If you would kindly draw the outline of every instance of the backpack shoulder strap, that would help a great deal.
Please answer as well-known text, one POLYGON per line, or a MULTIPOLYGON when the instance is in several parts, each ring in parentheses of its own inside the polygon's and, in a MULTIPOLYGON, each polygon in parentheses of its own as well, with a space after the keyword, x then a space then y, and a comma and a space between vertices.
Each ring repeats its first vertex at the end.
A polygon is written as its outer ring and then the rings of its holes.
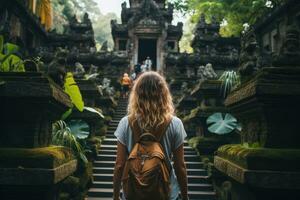
MULTIPOLYGON (((157 141, 160 141, 162 137, 166 131, 169 125, 172 120, 173 117, 171 116, 169 117, 168 117, 166 121, 158 127, 157 128, 153 128, 153 130, 151 130, 151 133, 155 136, 156 136, 157 141)), ((141 137, 142 131, 139 125, 137 120, 131 119, 129 117, 129 124, 132 130, 133 134, 133 136, 134 144, 138 142, 140 135, 141 137)))
POLYGON ((133 137, 133 146, 138 142, 139 138, 139 137, 142 133, 141 129, 138 124, 138 121, 131 118, 128 118, 129 124, 132 131, 133 137))

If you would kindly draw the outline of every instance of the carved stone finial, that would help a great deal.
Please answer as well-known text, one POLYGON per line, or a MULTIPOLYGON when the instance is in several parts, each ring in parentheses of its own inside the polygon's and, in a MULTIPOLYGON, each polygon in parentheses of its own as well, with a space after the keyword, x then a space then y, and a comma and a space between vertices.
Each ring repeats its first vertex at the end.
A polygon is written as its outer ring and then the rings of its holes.
POLYGON ((259 50, 257 41, 255 33, 254 34, 253 30, 246 33, 242 38, 241 44, 242 44, 241 52, 240 56, 240 60, 239 73, 241 74, 242 82, 245 77, 253 76, 252 75, 258 70, 258 66, 259 67, 257 63, 259 55, 258 50, 259 50))
POLYGON ((296 66, 300 67, 300 31, 298 25, 294 22, 287 26, 286 33, 283 39, 283 42, 278 55, 275 55, 273 59, 273 66, 277 67, 288 66, 296 66))

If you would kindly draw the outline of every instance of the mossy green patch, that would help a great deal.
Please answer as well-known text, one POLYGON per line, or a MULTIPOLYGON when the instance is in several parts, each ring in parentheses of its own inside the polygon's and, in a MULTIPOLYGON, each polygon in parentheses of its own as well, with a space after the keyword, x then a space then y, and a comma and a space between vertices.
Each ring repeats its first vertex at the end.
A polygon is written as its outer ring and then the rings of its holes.
POLYGON ((217 155, 224 158, 229 160, 236 164, 240 165, 244 168, 254 170, 265 170, 286 171, 300 171, 300 149, 282 149, 260 148, 251 148, 240 145, 224 145, 217 150, 217 155))
POLYGON ((221 146, 227 144, 237 144, 239 141, 239 135, 235 133, 232 133, 227 135, 223 135, 209 134, 208 136, 202 137, 204 136, 199 136, 191 138, 188 142, 190 146, 197 150, 198 154, 201 155, 207 155, 205 156, 211 155, 221 146))
POLYGON ((49 146, 51 147, 39 148, 28 149, 22 148, 0 148, 0 167, 5 168, 14 168, 18 167, 29 168, 43 168, 50 169, 55 168, 69 161, 75 159, 70 149, 65 147, 55 146, 49 146))

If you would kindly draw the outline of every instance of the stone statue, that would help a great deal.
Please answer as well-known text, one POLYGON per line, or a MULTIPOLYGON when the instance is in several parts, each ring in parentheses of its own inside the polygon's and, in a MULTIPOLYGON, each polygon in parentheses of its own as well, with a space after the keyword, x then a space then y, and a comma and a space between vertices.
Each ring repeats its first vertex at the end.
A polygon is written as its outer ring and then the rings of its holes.
POLYGON ((209 63, 205 66, 203 66, 203 65, 199 67, 197 71, 197 76, 201 79, 199 80, 215 79, 219 76, 215 73, 215 72, 212 66, 213 65, 209 63))
POLYGON ((124 1, 121 5, 122 9, 121 13, 121 17, 122 23, 125 23, 127 16, 127 3, 125 2, 124 1))
POLYGON ((68 53, 69 53, 68 50, 60 48, 58 48, 53 59, 48 66, 47 73, 48 76, 53 79, 53 81, 62 87, 63 87, 66 73, 66 64, 68 53))
POLYGON ((92 24, 90 18, 89 20, 89 16, 88 13, 85 13, 83 17, 83 23, 90 25, 92 24))
POLYGON ((206 77, 208 79, 216 79, 218 77, 214 70, 212 66, 212 64, 208 63, 205 67, 205 69, 203 73, 204 77, 206 77))
POLYGON ((98 67, 92 64, 91 65, 89 72, 89 75, 93 74, 98 73, 98 67))
POLYGON ((197 76, 202 80, 206 79, 205 78, 204 76, 205 66, 201 65, 200 67, 199 65, 197 72, 197 76))
POLYGON ((273 65, 278 67, 285 66, 299 66, 300 60, 300 31, 298 26, 295 22, 287 26, 285 37, 283 38, 283 42, 278 55, 274 55, 273 61, 273 65))
POLYGON ((110 86, 111 82, 111 80, 107 78, 104 78, 102 82, 102 89, 107 95, 112 96, 113 96, 115 92, 114 88, 110 86))
POLYGON ((238 70, 241 75, 242 82, 245 77, 251 76, 257 71, 259 66, 258 66, 257 62, 259 55, 258 50, 259 52, 258 44, 257 42, 255 33, 251 30, 245 34, 244 35, 242 39, 242 45, 240 57, 240 65, 238 70))
POLYGON ((79 78, 83 78, 85 73, 85 70, 81 63, 77 62, 75 64, 75 68, 74 77, 79 78))

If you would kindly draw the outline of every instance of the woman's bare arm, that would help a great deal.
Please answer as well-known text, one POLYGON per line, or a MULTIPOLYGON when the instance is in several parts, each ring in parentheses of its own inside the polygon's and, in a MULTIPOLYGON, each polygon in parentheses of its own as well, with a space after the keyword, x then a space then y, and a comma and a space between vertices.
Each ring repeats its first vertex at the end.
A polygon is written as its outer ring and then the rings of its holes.
POLYGON ((120 198, 121 181, 122 177, 123 171, 127 157, 127 153, 125 145, 121 144, 123 143, 118 142, 117 149, 117 154, 115 166, 114 170, 113 185, 113 199, 115 200, 119 200, 120 198))
POLYGON ((174 165, 175 173, 177 177, 181 192, 182 198, 182 200, 186 200, 188 199, 187 188, 188 190, 187 183, 187 175, 185 161, 184 156, 184 152, 183 143, 181 146, 176 149, 173 153, 174 157, 174 165))

